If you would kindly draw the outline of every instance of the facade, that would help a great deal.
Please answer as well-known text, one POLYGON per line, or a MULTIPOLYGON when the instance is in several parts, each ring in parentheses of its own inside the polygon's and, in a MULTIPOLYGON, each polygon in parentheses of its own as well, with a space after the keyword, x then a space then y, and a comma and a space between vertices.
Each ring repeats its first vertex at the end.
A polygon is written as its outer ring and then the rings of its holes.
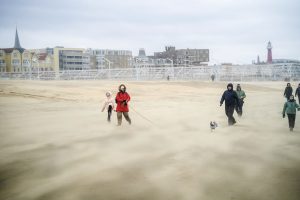
POLYGON ((86 61, 84 58, 84 56, 85 50, 81 48, 70 48, 57 47, 53 48, 53 63, 54 71, 67 70, 82 70, 88 68, 89 68, 89 63, 86 63, 86 61))
POLYGON ((175 47, 171 46, 166 46, 164 52, 158 52, 154 53, 154 58, 157 59, 171 59, 174 65, 202 65, 202 63, 209 62, 209 49, 182 49, 176 50, 175 47))
POLYGON ((1 72, 21 72, 22 70, 22 55, 25 49, 21 47, 18 35, 18 32, 16 28, 15 37, 15 43, 13 48, 1 48, 0 51, 0 68, 1 72))
POLYGON ((27 50, 21 47, 20 43, 17 29, 16 28, 15 39, 15 43, 13 48, 4 48, 0 49, 0 72, 22 72, 37 71, 41 70, 42 71, 49 71, 53 70, 53 56, 46 51, 42 53, 38 50, 27 50))
POLYGON ((132 66, 132 60, 133 60, 132 56, 132 52, 127 50, 118 50, 100 49, 90 49, 91 68, 99 69, 110 68, 128 68, 132 66))

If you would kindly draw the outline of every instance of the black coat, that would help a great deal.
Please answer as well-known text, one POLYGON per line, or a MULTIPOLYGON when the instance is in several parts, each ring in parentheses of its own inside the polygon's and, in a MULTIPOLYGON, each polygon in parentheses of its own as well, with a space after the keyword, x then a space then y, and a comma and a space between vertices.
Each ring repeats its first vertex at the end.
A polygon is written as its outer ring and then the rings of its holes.
POLYGON ((284 96, 287 98, 288 98, 292 95, 293 91, 292 87, 286 87, 284 92, 284 96))
POLYGON ((296 96, 300 97, 300 88, 299 86, 296 90, 295 95, 296 96))
POLYGON ((239 105, 239 99, 236 92, 233 90, 228 90, 224 91, 224 92, 221 99, 220 104, 224 104, 223 103, 225 99, 225 106, 232 106, 239 105))

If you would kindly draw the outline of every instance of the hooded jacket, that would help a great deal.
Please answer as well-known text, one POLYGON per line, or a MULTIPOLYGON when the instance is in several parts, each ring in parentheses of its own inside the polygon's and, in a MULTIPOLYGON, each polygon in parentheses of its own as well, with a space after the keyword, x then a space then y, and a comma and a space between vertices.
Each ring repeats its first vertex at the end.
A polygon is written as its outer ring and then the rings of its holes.
POLYGON ((287 99, 288 98, 292 95, 293 91, 292 87, 291 86, 288 86, 285 88, 284 95, 287 99))
POLYGON ((295 94, 296 98, 297 96, 300 97, 300 86, 296 89, 295 94))
POLYGON ((119 112, 129 112, 128 103, 130 100, 130 95, 126 92, 126 88, 123 84, 119 86, 119 91, 116 96, 115 100, 117 104, 117 106, 116 111, 119 112), (121 91, 121 89, 122 85, 125 89, 125 92, 121 91))
POLYGON ((300 107, 299 106, 296 102, 295 100, 290 100, 286 102, 285 103, 283 109, 283 110, 282 114, 286 114, 284 113, 291 114, 296 114, 296 109, 298 109, 298 111, 300 107))
POLYGON ((246 98, 246 94, 245 93, 241 88, 239 85, 236 90, 237 95, 239 99, 244 100, 242 99, 246 98), (240 90, 238 90, 239 87, 240 90))
POLYGON ((230 86, 231 88, 231 90, 229 90, 227 89, 226 91, 225 90, 220 101, 221 106, 225 100, 225 106, 234 106, 239 104, 239 100, 237 94, 233 89, 233 86, 230 82, 227 86, 227 88, 230 86))
POLYGON ((110 96, 105 99, 103 105, 102 110, 103 112, 106 108, 107 110, 109 106, 113 106, 112 107, 113 110, 115 106, 114 105, 114 100, 112 96, 112 93, 110 92, 106 92, 110 94, 110 96))

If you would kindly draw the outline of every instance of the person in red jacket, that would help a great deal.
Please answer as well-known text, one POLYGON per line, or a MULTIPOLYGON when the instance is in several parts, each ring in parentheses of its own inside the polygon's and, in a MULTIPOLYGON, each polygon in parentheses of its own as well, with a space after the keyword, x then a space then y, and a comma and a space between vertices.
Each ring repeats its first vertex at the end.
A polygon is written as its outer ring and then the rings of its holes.
POLYGON ((130 124, 131 124, 131 120, 128 114, 129 110, 128 102, 130 101, 130 97, 128 93, 126 91, 126 86, 123 84, 122 83, 119 87, 119 91, 116 96, 115 100, 117 105, 116 111, 117 113, 118 125, 119 127, 122 123, 122 114, 123 114, 125 118, 128 122, 130 124))

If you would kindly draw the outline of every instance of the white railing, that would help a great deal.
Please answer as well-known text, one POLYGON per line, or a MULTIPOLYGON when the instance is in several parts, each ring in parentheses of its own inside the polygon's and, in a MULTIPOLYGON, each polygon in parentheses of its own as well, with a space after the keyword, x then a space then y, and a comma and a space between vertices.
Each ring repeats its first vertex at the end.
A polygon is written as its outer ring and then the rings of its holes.
POLYGON ((212 74, 214 74, 217 81, 272 81, 295 80, 300 80, 300 64, 273 64, 269 65, 247 65, 225 66, 216 65, 214 66, 179 66, 173 67, 169 66, 159 67, 149 66, 145 67, 123 68, 104 69, 94 70, 66 70, 57 72, 53 71, 10 72, 0 72, 0 79, 15 79, 38 80, 102 80, 106 79, 113 80, 165 80, 169 77, 170 80, 210 80, 212 74))

